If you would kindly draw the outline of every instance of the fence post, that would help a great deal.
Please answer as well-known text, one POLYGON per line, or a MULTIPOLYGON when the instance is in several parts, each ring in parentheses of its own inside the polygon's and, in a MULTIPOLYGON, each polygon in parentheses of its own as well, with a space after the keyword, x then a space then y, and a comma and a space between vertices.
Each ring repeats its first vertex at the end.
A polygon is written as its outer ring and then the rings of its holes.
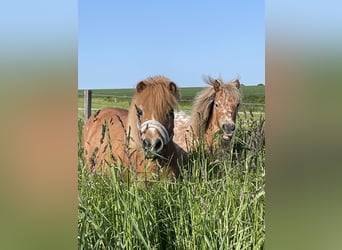
POLYGON ((90 90, 84 90, 84 122, 86 122, 91 115, 91 111, 92 97, 92 91, 90 90))

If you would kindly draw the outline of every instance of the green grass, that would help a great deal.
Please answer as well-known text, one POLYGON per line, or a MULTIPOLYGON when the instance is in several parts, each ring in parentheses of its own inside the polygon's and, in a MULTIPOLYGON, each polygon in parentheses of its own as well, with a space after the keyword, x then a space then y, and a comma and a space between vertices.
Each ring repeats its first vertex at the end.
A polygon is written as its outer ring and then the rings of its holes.
MULTIPOLYGON (((123 182, 116 177, 119 166, 112 166, 112 174, 108 176, 93 176, 86 171, 81 157, 82 149, 79 145, 79 162, 78 185, 79 197, 78 220, 78 244, 80 249, 263 249, 265 242, 265 194, 263 189, 265 182, 265 148, 264 125, 265 121, 263 115, 255 116, 246 113, 240 116, 237 123, 237 128, 232 149, 228 150, 221 148, 215 157, 201 149, 191 155, 188 163, 182 167, 182 176, 176 182, 164 180, 157 181, 149 188, 145 188, 138 182, 123 182)), ((79 132, 84 124, 79 120, 79 132)))
POLYGON ((255 103, 264 104, 265 102, 265 86, 263 85, 248 86, 242 85, 240 90, 242 94, 243 102, 246 103, 255 103))

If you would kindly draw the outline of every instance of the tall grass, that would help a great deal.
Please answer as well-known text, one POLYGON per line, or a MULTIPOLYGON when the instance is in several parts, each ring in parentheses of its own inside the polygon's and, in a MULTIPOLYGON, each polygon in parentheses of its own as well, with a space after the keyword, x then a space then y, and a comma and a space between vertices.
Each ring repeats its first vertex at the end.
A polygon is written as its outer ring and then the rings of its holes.
MULTIPOLYGON (((240 117, 233 143, 230 149, 224 148, 214 156, 201 148, 190 155, 188 164, 183 166, 181 178, 176 181, 161 180, 155 182, 151 187, 146 188, 137 181, 122 182, 118 177, 119 166, 115 165, 111 166, 111 175, 91 175, 84 168, 81 145, 79 149, 79 171, 78 243, 80 249, 263 249, 265 239, 265 195, 264 191, 265 177, 264 117, 248 115, 240 117)), ((80 121, 79 128, 83 127, 80 121)))

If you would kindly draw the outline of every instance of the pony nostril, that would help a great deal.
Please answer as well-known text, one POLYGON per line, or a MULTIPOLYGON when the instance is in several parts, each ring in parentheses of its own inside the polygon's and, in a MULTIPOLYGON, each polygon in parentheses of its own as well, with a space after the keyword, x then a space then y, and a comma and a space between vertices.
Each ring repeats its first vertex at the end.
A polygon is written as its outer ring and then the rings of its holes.
POLYGON ((235 124, 233 123, 229 123, 227 124, 223 124, 222 127, 223 131, 228 132, 226 133, 230 132, 233 132, 235 129, 235 124))
POLYGON ((154 152, 159 152, 161 151, 163 147, 163 143, 161 139, 156 139, 155 144, 154 142, 153 148, 154 152))
POLYGON ((158 138, 159 139, 152 140, 146 139, 142 140, 142 145, 143 149, 149 151, 157 153, 161 151, 162 150, 164 145, 163 144, 162 140, 158 138))
POLYGON ((151 144, 148 139, 143 139, 142 144, 144 149, 145 148, 149 148, 151 145, 151 144))

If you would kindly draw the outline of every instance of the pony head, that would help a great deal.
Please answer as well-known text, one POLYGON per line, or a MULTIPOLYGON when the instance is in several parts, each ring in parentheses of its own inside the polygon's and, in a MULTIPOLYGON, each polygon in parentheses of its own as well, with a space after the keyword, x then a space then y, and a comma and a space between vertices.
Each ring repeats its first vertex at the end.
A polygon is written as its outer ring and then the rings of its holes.
POLYGON ((151 77, 139 82, 136 86, 136 93, 132 100, 129 120, 132 127, 136 126, 136 135, 133 128, 132 133, 133 140, 139 140, 136 143, 136 147, 141 146, 146 159, 152 159, 164 156, 161 151, 172 141, 174 125, 174 110, 177 106, 179 99, 179 91, 177 85, 165 77, 161 76, 156 77, 151 77))
POLYGON ((213 101, 212 114, 212 120, 213 124, 223 131, 223 139, 231 139, 235 130, 235 126, 236 118, 241 100, 240 91, 239 93, 240 83, 238 79, 237 79, 225 84, 221 80, 209 78, 209 82, 213 87, 215 93, 213 101))

